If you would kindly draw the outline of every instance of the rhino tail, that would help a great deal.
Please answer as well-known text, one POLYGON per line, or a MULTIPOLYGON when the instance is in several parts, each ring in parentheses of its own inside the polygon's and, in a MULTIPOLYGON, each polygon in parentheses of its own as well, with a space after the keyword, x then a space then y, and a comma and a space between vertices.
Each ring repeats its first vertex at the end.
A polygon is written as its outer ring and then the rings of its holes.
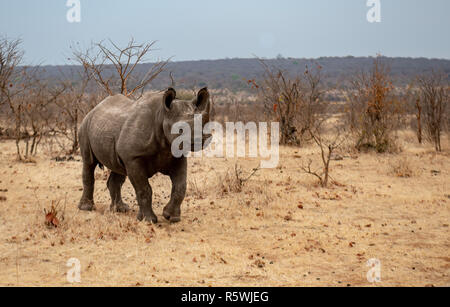
POLYGON ((104 169, 104 167, 98 160, 95 156, 93 152, 90 144, 89 137, 86 130, 86 126, 88 122, 87 118, 85 122, 84 120, 81 126, 80 126, 78 135, 79 135, 80 152, 82 156, 83 162, 91 165, 93 164, 97 164, 102 169, 104 169))

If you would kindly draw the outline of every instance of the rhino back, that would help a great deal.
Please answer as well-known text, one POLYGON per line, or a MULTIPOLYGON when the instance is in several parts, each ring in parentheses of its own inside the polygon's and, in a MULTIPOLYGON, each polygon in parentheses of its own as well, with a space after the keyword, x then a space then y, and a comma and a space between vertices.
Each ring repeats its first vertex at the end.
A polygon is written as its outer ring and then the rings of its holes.
MULTIPOLYGON (((107 98, 103 101, 87 115, 81 126, 80 133, 80 138, 86 137, 89 148, 91 152, 99 162, 115 172, 124 173, 125 171, 116 153, 116 143, 123 125, 135 106, 134 102, 122 95, 115 95, 107 98)), ((83 141, 80 139, 80 146, 82 146, 83 141)), ((82 147, 82 152, 84 151, 82 147)))
POLYGON ((135 102, 135 106, 124 123, 121 130, 120 136, 118 140, 117 149, 121 157, 126 160, 134 159, 138 157, 151 156, 161 150, 161 146, 165 140, 162 126, 163 124, 163 114, 161 110, 161 105, 162 95, 155 94, 146 96, 135 102))

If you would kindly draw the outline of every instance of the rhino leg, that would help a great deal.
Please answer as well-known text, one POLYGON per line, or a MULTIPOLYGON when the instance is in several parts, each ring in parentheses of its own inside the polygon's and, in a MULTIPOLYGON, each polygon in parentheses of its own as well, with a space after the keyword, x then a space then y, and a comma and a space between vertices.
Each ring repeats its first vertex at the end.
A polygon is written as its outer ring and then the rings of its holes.
POLYGON ((139 212, 137 217, 139 221, 145 220, 157 224, 157 218, 153 211, 152 206, 152 189, 148 181, 148 177, 145 170, 144 163, 142 163, 138 160, 134 160, 131 164, 126 166, 128 176, 135 190, 136 195, 139 208, 139 212))
POLYGON ((111 172, 107 182, 107 186, 109 190, 111 198, 111 204, 110 209, 113 210, 115 209, 118 212, 125 213, 129 211, 129 207, 127 204, 122 201, 121 193, 121 189, 124 182, 125 182, 126 176, 111 172))
POLYGON ((93 196, 95 179, 94 177, 94 173, 97 163, 89 163, 83 162, 82 178, 83 184, 83 192, 78 208, 85 211, 91 211, 94 209, 94 205, 93 196))
POLYGON ((172 184, 171 197, 169 203, 165 207, 163 211, 163 216, 172 223, 180 222, 181 216, 181 204, 185 198, 186 188, 186 182, 187 164, 186 159, 182 159, 169 175, 171 179, 172 184))

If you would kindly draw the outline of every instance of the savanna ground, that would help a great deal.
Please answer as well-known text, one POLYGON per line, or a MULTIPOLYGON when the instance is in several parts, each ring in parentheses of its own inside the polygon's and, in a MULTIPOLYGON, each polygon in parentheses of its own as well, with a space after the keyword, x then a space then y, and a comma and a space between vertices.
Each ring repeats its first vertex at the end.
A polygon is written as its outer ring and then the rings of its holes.
MULTIPOLYGON (((170 180, 162 175, 150 179, 153 188, 154 208, 160 222, 156 225, 136 221, 137 206, 132 187, 127 179, 123 191, 124 198, 132 207, 132 212, 125 214, 109 212, 110 199, 106 184, 106 173, 98 169, 95 198, 97 211, 81 212, 76 208, 82 191, 80 156, 75 156, 75 161, 57 162, 39 153, 33 163, 16 162, 14 141, 1 141, 0 150, 0 285, 66 286, 67 260, 74 257, 81 261, 81 286, 344 286, 374 286, 367 281, 367 259, 378 258, 381 262, 381 282, 376 286, 450 286, 450 187, 450 160, 448 138, 443 139, 444 153, 436 153, 431 145, 417 145, 412 132, 405 132, 402 152, 397 154, 353 153, 341 152, 343 160, 332 162, 331 174, 337 183, 326 189, 319 187, 315 178, 300 171, 301 162, 310 157, 318 161, 318 149, 312 145, 303 148, 281 147, 279 168, 260 170, 244 184, 242 191, 227 191, 234 173, 235 160, 222 158, 193 158, 189 159, 188 194, 182 206, 182 221, 177 224, 168 224, 160 214, 170 195, 170 180), (44 209, 50 210, 52 203, 57 204, 59 222, 57 228, 46 226, 44 209)), ((238 161, 247 174, 258 165, 258 160, 244 159, 238 161)))

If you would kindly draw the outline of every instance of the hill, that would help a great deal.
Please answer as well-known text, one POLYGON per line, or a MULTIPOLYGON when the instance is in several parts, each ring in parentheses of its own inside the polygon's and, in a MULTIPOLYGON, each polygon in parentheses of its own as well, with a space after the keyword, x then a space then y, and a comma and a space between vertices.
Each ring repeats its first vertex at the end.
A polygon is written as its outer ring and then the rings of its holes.
MULTIPOLYGON (((220 89, 227 88, 233 90, 245 90, 249 88, 245 81, 249 79, 258 79, 262 76, 263 68, 257 59, 237 59, 204 60, 173 62, 168 64, 165 71, 152 83, 151 88, 160 89, 167 87, 172 83, 168 73, 172 72, 177 88, 187 88, 207 86, 211 88, 220 89)), ((373 57, 324 57, 313 59, 280 58, 265 60, 268 65, 282 68, 292 74, 303 72, 306 65, 311 66, 317 63, 323 67, 323 73, 326 84, 332 86, 343 83, 356 73, 369 69, 374 59, 373 57)), ((450 60, 442 59, 410 58, 392 58, 384 57, 383 61, 389 65, 392 77, 396 85, 405 85, 411 82, 417 75, 437 70, 450 74, 450 60)), ((42 78, 57 80, 61 78, 61 74, 69 75, 70 71, 79 68, 78 66, 64 65, 66 66, 42 66, 42 78)), ((152 64, 139 64, 135 71, 140 75, 144 75, 152 64)))

